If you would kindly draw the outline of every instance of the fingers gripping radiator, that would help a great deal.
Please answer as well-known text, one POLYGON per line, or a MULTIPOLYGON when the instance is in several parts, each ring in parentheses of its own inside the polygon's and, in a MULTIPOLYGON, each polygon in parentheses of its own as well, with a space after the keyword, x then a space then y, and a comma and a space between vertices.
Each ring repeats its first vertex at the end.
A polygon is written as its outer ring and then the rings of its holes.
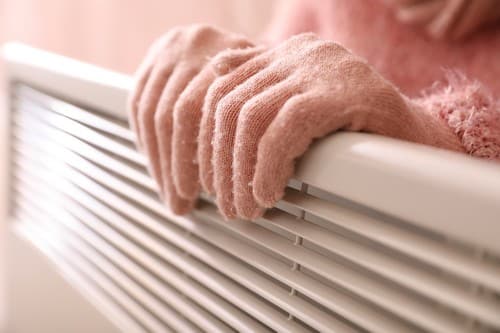
MULTIPOLYGON (((125 332, 255 331, 300 332, 420 332, 492 332, 500 330, 500 244, 496 240, 500 234, 500 201, 498 186, 500 172, 497 168, 450 153, 361 134, 341 134, 312 149, 300 164, 296 179, 291 182, 285 199, 257 222, 223 221, 209 198, 202 198, 193 214, 182 217, 170 214, 156 197, 154 184, 145 169, 145 160, 135 149, 123 110, 114 111, 109 107, 117 89, 86 78, 90 73, 71 75, 41 64, 28 64, 18 61, 23 52, 40 52, 22 49, 10 53, 11 81, 11 207, 12 227, 46 254, 74 285, 125 332), (457 183, 455 169, 445 169, 451 163, 465 173, 475 169, 478 182, 457 183), (386 148, 395 152, 390 167, 379 164, 373 154, 384 155, 386 148), (444 169, 429 170, 438 165, 444 169)), ((44 53, 45 57, 70 62, 72 70, 82 65, 44 53)))

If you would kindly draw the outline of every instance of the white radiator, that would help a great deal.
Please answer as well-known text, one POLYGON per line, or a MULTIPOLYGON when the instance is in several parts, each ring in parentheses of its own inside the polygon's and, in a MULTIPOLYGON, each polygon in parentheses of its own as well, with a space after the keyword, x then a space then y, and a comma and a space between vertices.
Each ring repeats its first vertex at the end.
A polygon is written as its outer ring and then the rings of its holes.
POLYGON ((10 75, 10 154, 11 227, 37 246, 85 297, 89 299, 124 332, 229 332, 233 331, 322 332, 463 332, 500 332, 500 167, 453 153, 366 134, 336 134, 317 143, 301 161, 284 200, 257 222, 236 221, 224 222, 208 198, 202 199, 193 215, 181 217, 170 214, 156 196, 154 183, 146 173, 145 160, 134 148, 134 138, 126 123, 125 101, 131 78, 17 44, 11 44, 3 49, 10 75))

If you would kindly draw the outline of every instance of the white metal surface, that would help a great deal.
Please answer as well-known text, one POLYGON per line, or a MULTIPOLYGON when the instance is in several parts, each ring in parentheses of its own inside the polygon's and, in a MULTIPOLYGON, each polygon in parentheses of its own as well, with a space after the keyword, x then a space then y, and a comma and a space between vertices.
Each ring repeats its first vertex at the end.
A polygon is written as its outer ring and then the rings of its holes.
POLYGON ((207 196, 202 199, 193 214, 183 217, 172 215, 157 198, 154 184, 145 171, 146 160, 133 148, 134 135, 128 130, 124 105, 131 78, 17 44, 4 48, 12 85, 12 213, 16 226, 32 236, 46 229, 51 237, 37 242, 100 286, 104 286, 130 315, 130 322, 149 331, 298 331, 351 332, 363 330, 377 332, 431 331, 448 332, 500 330, 500 167, 450 152, 366 134, 341 133, 329 137, 315 144, 301 161, 285 198, 257 222, 224 222, 207 196))

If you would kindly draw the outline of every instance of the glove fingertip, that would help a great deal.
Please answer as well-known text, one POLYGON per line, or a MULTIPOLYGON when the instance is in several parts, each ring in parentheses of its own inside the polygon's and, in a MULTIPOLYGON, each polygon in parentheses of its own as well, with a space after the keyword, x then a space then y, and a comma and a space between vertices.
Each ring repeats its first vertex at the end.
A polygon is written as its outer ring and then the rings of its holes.
POLYGON ((237 216, 235 212, 230 208, 232 207, 220 206, 218 204, 219 211, 226 221, 232 220, 236 218, 237 216))
POLYGON ((168 208, 169 208, 171 212, 177 215, 184 215, 188 213, 193 210, 195 202, 194 200, 186 200, 179 197, 173 197, 171 195, 169 199, 165 200, 168 208))
POLYGON ((278 156, 272 147, 276 147, 276 145, 264 145, 260 147, 260 149, 253 180, 253 195, 257 203, 261 206, 267 208, 272 208, 277 202, 283 198, 288 181, 292 177, 294 170, 294 162, 289 155, 282 155, 278 156))
POLYGON ((243 209, 239 209, 238 212, 238 216, 241 218, 248 220, 255 220, 263 216, 265 209, 259 206, 256 206, 252 207, 247 207, 243 209))
POLYGON ((262 181, 254 181, 254 185, 253 192, 256 202, 261 206, 267 208, 272 208, 284 195, 284 189, 287 184, 281 185, 274 182, 262 181))
POLYGON ((176 188, 180 197, 183 199, 188 200, 195 200, 198 196, 200 188, 199 187, 199 183, 194 181, 186 180, 187 181, 180 182, 176 182, 176 188))

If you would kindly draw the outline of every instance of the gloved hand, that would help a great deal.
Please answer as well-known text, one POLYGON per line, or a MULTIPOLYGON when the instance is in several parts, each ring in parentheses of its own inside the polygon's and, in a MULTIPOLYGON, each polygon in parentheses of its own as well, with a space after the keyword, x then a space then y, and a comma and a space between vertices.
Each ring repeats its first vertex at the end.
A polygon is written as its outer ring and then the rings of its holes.
POLYGON ((196 159, 198 127, 201 116, 201 109, 207 89, 216 77, 230 71, 254 55, 256 51, 251 42, 243 36, 218 30, 209 26, 195 25, 186 27, 175 28, 154 43, 136 74, 136 85, 129 101, 129 111, 131 126, 137 135, 137 146, 148 156, 150 172, 159 185, 161 195, 171 210, 176 213, 185 213, 191 209, 199 191, 198 168, 196 159))
POLYGON ((294 161, 303 154, 313 140, 338 130, 365 131, 454 150, 462 150, 461 143, 451 129, 427 112, 424 107, 407 99, 363 60, 353 55, 343 47, 333 42, 322 40, 312 34, 303 34, 292 38, 251 59, 230 73, 215 80, 207 94, 200 128, 199 147, 200 177, 205 190, 216 195, 216 201, 223 215, 229 218, 237 217, 255 218, 262 214, 263 207, 271 207, 283 196, 285 187, 294 170, 294 161))
POLYGON ((406 23, 424 26, 428 33, 435 38, 444 38, 459 39, 467 36, 488 24, 500 20, 500 2, 497 0, 384 0, 391 4, 396 10, 396 15, 398 19, 406 23))

